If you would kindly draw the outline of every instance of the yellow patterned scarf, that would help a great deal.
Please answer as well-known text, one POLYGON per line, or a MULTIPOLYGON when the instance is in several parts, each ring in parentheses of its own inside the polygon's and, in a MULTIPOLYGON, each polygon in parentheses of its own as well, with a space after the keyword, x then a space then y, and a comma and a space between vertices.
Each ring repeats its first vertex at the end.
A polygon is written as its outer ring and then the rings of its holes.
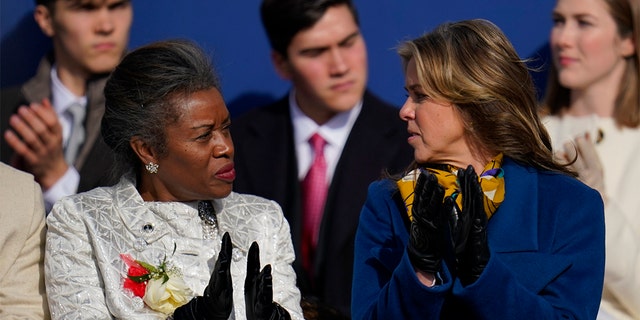
MULTIPOLYGON (((437 178, 439 183, 445 190, 445 196, 452 196, 455 200, 459 208, 462 208, 462 196, 460 196, 459 185, 457 178, 457 174, 458 168, 446 165, 444 170, 427 167, 428 168, 420 168, 412 171, 396 182, 410 218, 411 219, 413 199, 414 199, 414 188, 421 170, 426 170, 434 174, 437 178)), ((503 201, 505 196, 504 173, 501 167, 504 154, 500 153, 487 164, 479 177, 480 186, 484 192, 484 208, 488 218, 492 216, 503 201)))

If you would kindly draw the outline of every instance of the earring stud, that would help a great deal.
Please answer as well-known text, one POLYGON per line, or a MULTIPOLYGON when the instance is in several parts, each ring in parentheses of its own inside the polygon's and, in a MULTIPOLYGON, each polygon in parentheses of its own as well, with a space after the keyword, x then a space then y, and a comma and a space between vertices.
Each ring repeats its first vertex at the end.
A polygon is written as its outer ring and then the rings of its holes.
POLYGON ((153 174, 155 174, 159 171, 158 170, 159 165, 152 162, 150 162, 144 166, 149 173, 153 174))

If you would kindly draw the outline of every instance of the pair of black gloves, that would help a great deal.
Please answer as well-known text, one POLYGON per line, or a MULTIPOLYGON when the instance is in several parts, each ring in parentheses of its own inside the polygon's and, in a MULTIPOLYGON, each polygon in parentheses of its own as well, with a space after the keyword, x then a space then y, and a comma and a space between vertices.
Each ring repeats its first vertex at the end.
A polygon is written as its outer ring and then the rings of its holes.
POLYGON ((453 275, 458 277, 464 286, 474 283, 480 276, 489 260, 490 255, 487 243, 487 234, 486 229, 488 220, 483 205, 484 197, 476 173, 470 164, 466 170, 459 170, 457 175, 460 186, 460 194, 462 198, 462 210, 450 196, 444 198, 444 189, 438 183, 437 179, 432 173, 426 172, 421 173, 416 184, 412 209, 412 218, 409 242, 407 248, 409 258, 415 268, 424 272, 435 274, 441 270, 442 260, 449 257, 446 261, 453 275))
MULTIPOLYGON (((176 309, 173 315, 173 319, 178 320, 225 320, 229 318, 233 308, 233 293, 230 269, 232 253, 232 247, 229 233, 224 233, 222 240, 222 246, 208 285, 205 289, 203 296, 194 297, 186 304, 176 309)), ((271 266, 267 264, 260 272, 259 247, 257 243, 253 242, 248 252, 247 267, 247 272, 244 287, 246 315, 247 320, 291 320, 290 314, 281 306, 273 301, 271 266)))

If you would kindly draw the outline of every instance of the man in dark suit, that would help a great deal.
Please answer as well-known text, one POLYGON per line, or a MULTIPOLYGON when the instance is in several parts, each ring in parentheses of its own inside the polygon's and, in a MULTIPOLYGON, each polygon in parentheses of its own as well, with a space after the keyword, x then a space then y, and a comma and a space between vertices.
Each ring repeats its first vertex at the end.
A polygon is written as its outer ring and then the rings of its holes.
POLYGON ((290 223, 296 255, 295 267, 303 299, 319 304, 321 310, 327 308, 334 309, 348 316, 350 312, 354 240, 360 212, 365 199, 369 183, 381 177, 386 169, 390 173, 398 173, 412 162, 413 153, 406 140, 408 136, 405 125, 398 116, 398 109, 385 103, 366 90, 367 60, 365 43, 360 31, 355 8, 350 0, 264 0, 261 7, 261 17, 272 48, 272 62, 280 76, 292 82, 292 88, 286 96, 271 105, 251 110, 235 119, 231 128, 236 150, 235 160, 237 176, 233 187, 239 192, 255 194, 278 201, 290 223), (323 205, 317 223, 308 225, 310 209, 306 209, 305 200, 317 196, 322 199, 323 205), (313 189, 314 195, 308 195, 310 188, 307 182, 316 170, 316 163, 321 163, 324 190, 313 189), (315 150, 308 140, 318 134, 321 138, 321 147, 315 150))
POLYGON ((100 124, 104 109, 103 89, 108 75, 119 62, 125 52, 133 17, 131 0, 84 1, 80 0, 36 0, 34 18, 43 32, 52 39, 53 47, 52 53, 43 58, 34 77, 21 86, 4 89, 1 94, 1 104, 0 129, 3 134, 0 155, 2 161, 32 174, 43 189, 46 211, 50 210, 54 202, 64 196, 114 182, 110 172, 113 162, 109 149, 100 137, 100 124))

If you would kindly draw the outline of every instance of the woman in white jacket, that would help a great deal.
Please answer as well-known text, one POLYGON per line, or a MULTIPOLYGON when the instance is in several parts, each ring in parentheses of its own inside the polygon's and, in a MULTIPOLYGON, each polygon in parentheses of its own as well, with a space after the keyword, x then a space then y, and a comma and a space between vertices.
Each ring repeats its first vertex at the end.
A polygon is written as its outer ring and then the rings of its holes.
POLYGON ((606 245, 606 261, 604 286, 599 319, 640 319, 640 201, 638 183, 640 176, 640 56, 637 49, 640 44, 640 0, 558 0, 553 12, 554 25, 551 32, 550 43, 553 59, 544 105, 548 116, 543 119, 551 137, 555 152, 567 161, 577 160, 572 165, 582 181, 599 191, 605 203, 606 245))
POLYGON ((56 203, 48 219, 47 243, 45 259, 46 286, 52 317, 56 319, 100 319, 111 318, 134 319, 301 319, 300 294, 295 284, 295 274, 291 266, 294 256, 288 225, 279 206, 275 202, 254 196, 232 193, 232 185, 235 175, 233 160, 234 150, 229 130, 230 117, 220 92, 219 84, 208 57, 194 44, 184 41, 166 41, 147 45, 129 53, 112 74, 105 87, 106 107, 101 129, 104 141, 112 148, 120 166, 118 172, 126 172, 116 186, 100 188, 65 198, 56 203))

